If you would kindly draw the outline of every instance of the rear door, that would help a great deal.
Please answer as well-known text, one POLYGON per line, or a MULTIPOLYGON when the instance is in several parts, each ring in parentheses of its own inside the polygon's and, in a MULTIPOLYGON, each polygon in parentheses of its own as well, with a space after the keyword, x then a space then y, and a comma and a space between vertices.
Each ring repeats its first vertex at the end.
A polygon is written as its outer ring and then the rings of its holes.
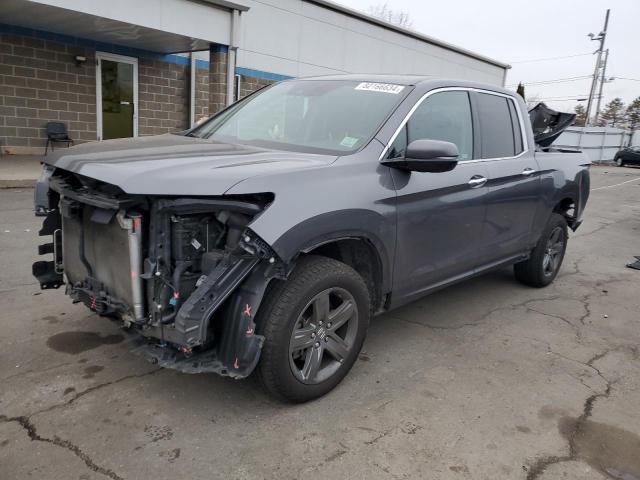
POLYGON ((540 178, 533 150, 528 148, 523 115, 514 99, 507 95, 485 91, 475 91, 473 95, 479 119, 479 128, 481 156, 488 170, 486 219, 483 231, 483 256, 487 261, 486 266, 509 259, 526 251, 531 248, 533 222, 538 205, 542 200, 540 194, 540 178))
POLYGON ((471 107, 470 92, 464 89, 450 89, 428 93, 415 109, 392 143, 388 154, 390 158, 402 155, 408 143, 420 139, 428 139, 448 141, 456 144, 459 151, 459 163, 452 171, 440 173, 410 172, 392 169, 392 175, 397 193, 397 245, 394 271, 393 306, 404 303, 420 296, 429 290, 458 277, 472 273, 479 260, 478 253, 482 238, 482 229, 485 216, 485 205, 487 169, 484 163, 475 161, 477 144, 474 140, 474 124, 471 107))

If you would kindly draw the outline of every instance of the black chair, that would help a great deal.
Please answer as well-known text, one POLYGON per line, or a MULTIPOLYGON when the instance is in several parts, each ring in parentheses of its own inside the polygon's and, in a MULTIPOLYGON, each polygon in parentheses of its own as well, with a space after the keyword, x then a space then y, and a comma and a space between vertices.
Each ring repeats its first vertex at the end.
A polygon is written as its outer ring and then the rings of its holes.
POLYGON ((47 142, 45 150, 45 154, 46 156, 50 144, 53 152, 55 143, 66 143, 68 147, 74 145, 74 141, 69 137, 66 125, 61 122, 48 122, 46 126, 47 134, 47 142))

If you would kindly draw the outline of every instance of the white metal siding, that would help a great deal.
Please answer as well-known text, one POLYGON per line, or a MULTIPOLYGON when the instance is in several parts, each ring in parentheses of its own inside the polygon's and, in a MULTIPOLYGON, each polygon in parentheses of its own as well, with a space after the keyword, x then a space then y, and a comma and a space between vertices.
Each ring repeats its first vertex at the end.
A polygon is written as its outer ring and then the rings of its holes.
POLYGON ((502 86, 504 68, 392 30, 301 0, 248 0, 249 11, 242 15, 240 44, 237 66, 298 77, 302 76, 337 73, 376 73, 427 74, 478 81, 502 86))

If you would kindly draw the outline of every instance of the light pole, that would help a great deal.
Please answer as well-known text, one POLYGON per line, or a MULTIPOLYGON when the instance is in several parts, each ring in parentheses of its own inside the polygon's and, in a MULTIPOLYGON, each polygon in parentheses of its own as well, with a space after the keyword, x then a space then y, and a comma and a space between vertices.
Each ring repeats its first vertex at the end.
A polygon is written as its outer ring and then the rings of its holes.
POLYGON ((605 17, 604 28, 597 36, 592 33, 588 35, 592 41, 599 41, 600 43, 598 50, 594 53, 598 54, 595 67, 590 91, 586 114, 586 120, 585 125, 589 127, 590 121, 590 117, 599 74, 606 36, 610 11, 608 8, 605 17))

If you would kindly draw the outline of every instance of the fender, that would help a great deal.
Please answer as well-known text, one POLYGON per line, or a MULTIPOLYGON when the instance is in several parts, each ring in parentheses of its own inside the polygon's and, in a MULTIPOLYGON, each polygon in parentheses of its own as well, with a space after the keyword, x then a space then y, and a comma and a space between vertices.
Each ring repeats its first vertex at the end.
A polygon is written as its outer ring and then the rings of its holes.
POLYGON ((572 179, 565 177, 563 172, 555 170, 547 173, 542 179, 543 184, 542 189, 545 199, 544 208, 541 208, 536 214, 533 227, 532 246, 536 243, 555 208, 562 200, 569 198, 573 203, 575 207, 573 218, 568 220, 569 227, 574 231, 579 227, 582 222, 582 215, 589 195, 590 185, 590 179, 588 170, 583 170, 577 171, 575 177, 572 179))
POLYGON ((395 234, 394 225, 382 215, 366 209, 347 209, 320 214, 304 221, 282 234, 271 246, 282 261, 289 264, 293 262, 299 254, 311 251, 317 247, 334 241, 346 239, 363 239, 369 242, 375 249, 379 257, 382 271, 382 291, 387 292, 391 289, 393 252, 395 247, 395 234))

